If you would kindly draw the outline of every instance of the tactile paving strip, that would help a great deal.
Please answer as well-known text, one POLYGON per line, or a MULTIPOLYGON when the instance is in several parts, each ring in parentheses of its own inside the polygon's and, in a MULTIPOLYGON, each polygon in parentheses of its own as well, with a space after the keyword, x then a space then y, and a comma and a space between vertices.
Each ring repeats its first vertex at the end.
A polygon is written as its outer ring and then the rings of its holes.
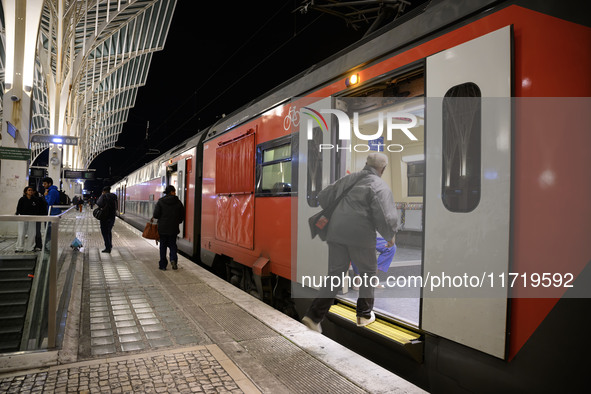
POLYGON ((365 391, 332 370, 324 364, 306 353, 284 337, 276 336, 245 341, 241 343, 248 351, 250 355, 256 359, 268 370, 273 374, 294 393, 365 393, 365 391))
POLYGON ((206 335, 188 320, 156 283, 143 264, 125 247, 119 247, 108 254, 99 252, 97 248, 87 248, 83 301, 83 307, 79 353, 80 359, 110 355, 115 355, 121 352, 143 351, 176 346, 186 346, 202 344, 210 342, 206 335))
POLYGON ((231 303, 231 301, 226 297, 219 292, 208 285, 203 283, 196 284, 178 285, 176 286, 193 302, 198 306, 211 305, 231 303))
POLYGON ((206 305, 202 306, 206 313, 214 319, 227 332, 238 342, 246 340, 267 337, 276 336, 279 334, 259 321, 239 307, 234 304, 219 304, 215 305, 206 305))

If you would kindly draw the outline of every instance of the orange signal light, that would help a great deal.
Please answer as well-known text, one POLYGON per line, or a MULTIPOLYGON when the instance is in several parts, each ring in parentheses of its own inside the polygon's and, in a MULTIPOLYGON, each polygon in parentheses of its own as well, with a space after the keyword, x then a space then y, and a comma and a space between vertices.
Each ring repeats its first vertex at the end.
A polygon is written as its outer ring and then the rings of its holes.
POLYGON ((359 74, 357 73, 348 77, 345 82, 346 86, 349 87, 356 85, 360 82, 359 74))

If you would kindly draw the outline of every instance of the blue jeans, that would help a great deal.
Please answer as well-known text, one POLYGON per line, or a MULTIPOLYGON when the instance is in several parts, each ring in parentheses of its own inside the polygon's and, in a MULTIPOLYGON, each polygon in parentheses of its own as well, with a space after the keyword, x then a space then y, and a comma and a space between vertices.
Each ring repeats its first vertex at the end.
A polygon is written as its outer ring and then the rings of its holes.
POLYGON ((160 241, 159 251, 160 249, 160 253, 159 268, 166 268, 168 264, 167 257, 166 259, 167 248, 171 249, 170 250, 170 261, 178 261, 177 250, 177 244, 176 242, 177 236, 175 235, 159 234, 160 238, 159 243, 160 241))

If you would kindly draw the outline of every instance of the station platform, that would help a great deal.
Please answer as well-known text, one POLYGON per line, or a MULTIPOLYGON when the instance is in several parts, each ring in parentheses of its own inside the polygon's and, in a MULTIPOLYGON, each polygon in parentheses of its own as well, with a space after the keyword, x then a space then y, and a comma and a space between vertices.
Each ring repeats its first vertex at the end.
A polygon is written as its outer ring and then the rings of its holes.
MULTIPOLYGON (((86 205, 82 212, 71 210, 62 217, 59 228, 58 289, 72 289, 63 307, 61 347, 57 350, 0 354, 0 392, 109 392, 113 393, 144 392, 318 393, 322 392, 361 393, 419 393, 423 390, 324 336, 309 330, 305 326, 219 278, 179 254, 178 270, 159 271, 158 266, 158 250, 155 242, 143 239, 137 229, 117 218, 113 232, 113 249, 110 254, 102 253, 103 243, 98 222, 86 205), (75 236, 84 244, 79 251, 68 247, 75 236)), ((11 253, 5 243, 3 253, 11 253)))

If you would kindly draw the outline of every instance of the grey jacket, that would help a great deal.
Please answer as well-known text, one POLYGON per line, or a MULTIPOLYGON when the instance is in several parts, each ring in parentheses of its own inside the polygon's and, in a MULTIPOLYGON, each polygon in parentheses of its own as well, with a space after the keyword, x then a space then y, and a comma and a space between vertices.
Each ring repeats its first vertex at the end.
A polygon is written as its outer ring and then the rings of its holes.
POLYGON ((340 179, 320 192, 319 199, 321 206, 325 208, 353 183, 357 182, 345 197, 341 200, 330 218, 327 236, 327 242, 332 242, 356 246, 371 247, 376 245, 376 230, 383 236, 386 241, 390 241, 398 229, 399 221, 392 193, 388 186, 381 178, 373 167, 365 166, 362 171, 347 176, 340 179))

